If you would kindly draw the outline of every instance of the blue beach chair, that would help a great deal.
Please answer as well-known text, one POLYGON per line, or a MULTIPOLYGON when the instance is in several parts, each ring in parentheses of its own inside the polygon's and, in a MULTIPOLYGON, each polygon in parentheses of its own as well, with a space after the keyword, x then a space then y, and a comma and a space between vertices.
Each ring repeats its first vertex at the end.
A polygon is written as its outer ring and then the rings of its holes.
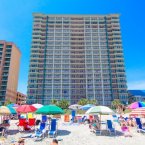
POLYGON ((46 115, 42 115, 42 122, 47 122, 47 116, 46 115))
POLYGON ((136 119, 137 129, 138 132, 144 132, 145 134, 145 128, 142 127, 142 124, 140 118, 134 118, 136 119))
POLYGON ((47 126, 45 122, 41 122, 37 129, 36 128, 35 134, 36 140, 40 140, 44 138, 45 136, 46 130, 46 126, 47 126))
POLYGON ((56 119, 53 119, 51 120, 50 131, 48 131, 49 138, 50 137, 55 137, 57 133, 57 124, 56 119))
POLYGON ((111 133, 114 133, 116 136, 116 132, 115 128, 114 128, 111 120, 107 120, 107 129, 111 136, 111 133))

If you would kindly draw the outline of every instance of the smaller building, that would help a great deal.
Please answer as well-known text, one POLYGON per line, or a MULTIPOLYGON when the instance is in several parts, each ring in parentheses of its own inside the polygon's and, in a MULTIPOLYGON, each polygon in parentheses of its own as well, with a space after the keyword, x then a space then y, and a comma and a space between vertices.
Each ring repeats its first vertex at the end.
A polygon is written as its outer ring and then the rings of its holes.
POLYGON ((128 90, 128 99, 130 103, 140 101, 145 101, 145 91, 139 90, 128 90))
POLYGON ((27 96, 25 94, 18 92, 17 93, 16 104, 21 105, 26 104, 26 100, 27 96))

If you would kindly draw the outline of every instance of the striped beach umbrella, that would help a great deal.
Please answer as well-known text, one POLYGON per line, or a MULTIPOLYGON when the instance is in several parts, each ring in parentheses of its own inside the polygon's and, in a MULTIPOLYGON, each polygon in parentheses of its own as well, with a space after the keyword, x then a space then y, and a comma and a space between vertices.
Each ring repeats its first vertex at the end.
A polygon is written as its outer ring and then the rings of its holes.
POLYGON ((138 108, 133 110, 130 114, 130 116, 145 116, 145 107, 141 108, 138 108))

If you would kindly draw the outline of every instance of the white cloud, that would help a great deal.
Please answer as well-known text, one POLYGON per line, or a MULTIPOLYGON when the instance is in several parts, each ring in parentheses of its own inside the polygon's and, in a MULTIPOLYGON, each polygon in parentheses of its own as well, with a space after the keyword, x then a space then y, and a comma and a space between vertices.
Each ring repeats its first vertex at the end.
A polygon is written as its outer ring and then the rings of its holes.
POLYGON ((131 90, 145 90, 145 80, 141 80, 143 81, 134 81, 128 82, 128 89, 131 90))

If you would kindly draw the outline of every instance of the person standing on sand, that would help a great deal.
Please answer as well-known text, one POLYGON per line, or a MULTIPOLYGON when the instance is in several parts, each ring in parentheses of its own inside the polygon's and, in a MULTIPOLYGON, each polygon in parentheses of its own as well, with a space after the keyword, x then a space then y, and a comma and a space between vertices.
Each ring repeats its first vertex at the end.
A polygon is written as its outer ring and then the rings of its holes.
POLYGON ((53 139, 52 143, 49 145, 58 145, 58 140, 57 139, 53 139))

